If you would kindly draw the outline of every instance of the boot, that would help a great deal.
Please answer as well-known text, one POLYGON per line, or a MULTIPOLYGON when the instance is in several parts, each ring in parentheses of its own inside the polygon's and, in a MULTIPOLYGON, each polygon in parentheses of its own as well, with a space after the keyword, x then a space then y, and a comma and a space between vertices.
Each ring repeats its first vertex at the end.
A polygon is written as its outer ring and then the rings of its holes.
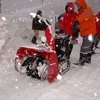
POLYGON ((86 63, 90 64, 91 62, 91 57, 88 57, 86 61, 86 63))
POLYGON ((90 64, 91 62, 92 53, 88 53, 86 60, 86 63, 90 64))
POLYGON ((98 36, 94 44, 95 48, 99 49, 97 48, 99 48, 98 45, 100 40, 100 36, 99 38, 98 36))
POLYGON ((31 41, 33 44, 37 44, 36 41, 37 39, 34 35, 31 41))
POLYGON ((82 66, 85 65, 85 60, 81 59, 83 60, 78 60, 80 61, 73 63, 76 65, 82 66))
POLYGON ((70 56, 73 48, 73 44, 68 44, 68 46, 67 46, 65 51, 66 53, 66 58, 69 59, 70 59, 70 56))
POLYGON ((100 48, 98 46, 99 42, 99 41, 95 43, 95 47, 98 49, 100 48))
POLYGON ((79 61, 74 63, 73 64, 81 66, 85 65, 85 59, 86 57, 84 56, 87 56, 81 53, 80 56, 79 61))

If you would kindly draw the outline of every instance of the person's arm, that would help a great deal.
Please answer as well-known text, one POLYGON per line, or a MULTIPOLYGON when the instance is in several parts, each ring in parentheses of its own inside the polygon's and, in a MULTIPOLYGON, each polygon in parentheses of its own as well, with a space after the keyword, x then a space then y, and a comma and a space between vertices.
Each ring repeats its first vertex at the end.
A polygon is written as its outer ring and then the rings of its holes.
POLYGON ((63 14, 60 19, 60 25, 59 26, 60 30, 64 30, 65 23, 65 19, 63 14))
POLYGON ((72 34, 71 44, 77 44, 78 42, 77 37, 78 39, 79 34, 79 30, 76 31, 76 32, 72 34))

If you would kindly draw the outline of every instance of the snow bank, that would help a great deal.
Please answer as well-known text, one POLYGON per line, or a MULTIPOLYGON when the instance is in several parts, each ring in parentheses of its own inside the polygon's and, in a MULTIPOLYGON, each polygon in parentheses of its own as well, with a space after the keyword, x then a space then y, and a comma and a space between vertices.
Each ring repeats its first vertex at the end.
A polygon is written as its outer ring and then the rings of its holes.
MULTIPOLYGON (((0 19, 0 51, 2 47, 10 37, 10 34, 9 36, 8 31, 5 26, 5 22, 0 19)), ((3 19, 5 18, 4 16, 3 19)))

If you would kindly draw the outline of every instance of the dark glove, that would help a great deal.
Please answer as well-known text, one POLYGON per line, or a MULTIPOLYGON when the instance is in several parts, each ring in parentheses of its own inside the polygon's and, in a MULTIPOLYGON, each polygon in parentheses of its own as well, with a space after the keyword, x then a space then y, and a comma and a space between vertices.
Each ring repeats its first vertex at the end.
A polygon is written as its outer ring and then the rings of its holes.
POLYGON ((75 31, 75 32, 79 30, 78 28, 79 22, 80 21, 76 20, 73 22, 72 28, 71 29, 75 31))
POLYGON ((70 44, 78 44, 78 40, 71 40, 70 44))
POLYGON ((79 30, 76 30, 72 35, 72 37, 78 37, 79 35, 79 30))
POLYGON ((46 23, 43 21, 41 23, 42 30, 45 30, 47 27, 46 23))
POLYGON ((64 33, 64 32, 61 28, 58 32, 57 30, 56 33, 64 33))
POLYGON ((46 20, 46 22, 49 24, 47 25, 44 21, 41 21, 41 25, 43 31, 44 30, 48 27, 46 26, 50 25, 49 21, 46 20))

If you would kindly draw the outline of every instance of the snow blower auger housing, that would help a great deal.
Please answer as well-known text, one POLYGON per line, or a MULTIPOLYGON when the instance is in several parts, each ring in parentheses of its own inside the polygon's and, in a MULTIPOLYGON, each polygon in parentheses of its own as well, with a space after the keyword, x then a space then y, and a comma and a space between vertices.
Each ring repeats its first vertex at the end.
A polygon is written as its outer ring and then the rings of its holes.
POLYGON ((31 76, 35 78, 41 79, 42 80, 46 79, 46 76, 48 76, 44 74, 47 74, 47 69, 49 61, 49 57, 51 53, 50 51, 49 53, 49 51, 37 48, 24 47, 20 47, 17 52, 16 54, 15 63, 15 67, 16 71, 17 71, 22 74, 25 73, 29 76, 31 76))

